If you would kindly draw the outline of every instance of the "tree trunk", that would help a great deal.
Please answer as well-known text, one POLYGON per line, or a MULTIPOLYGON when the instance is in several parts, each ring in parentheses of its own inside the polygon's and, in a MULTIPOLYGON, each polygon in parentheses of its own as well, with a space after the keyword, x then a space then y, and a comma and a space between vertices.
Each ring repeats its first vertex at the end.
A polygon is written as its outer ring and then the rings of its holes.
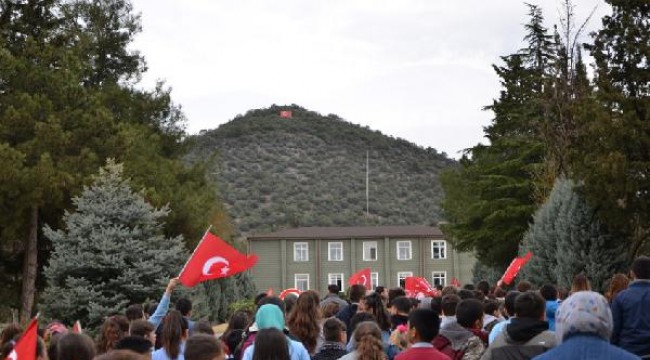
POLYGON ((25 250, 22 285, 21 306, 20 320, 24 325, 31 317, 35 294, 35 289, 38 266, 37 257, 38 216, 38 207, 31 207, 30 214, 29 233, 25 250))

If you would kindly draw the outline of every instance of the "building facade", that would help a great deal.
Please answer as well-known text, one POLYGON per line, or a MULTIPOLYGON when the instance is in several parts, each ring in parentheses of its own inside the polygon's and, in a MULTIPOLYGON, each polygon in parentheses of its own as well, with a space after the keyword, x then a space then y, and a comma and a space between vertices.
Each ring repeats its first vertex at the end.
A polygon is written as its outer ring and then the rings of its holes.
POLYGON ((271 233, 254 235, 247 238, 249 251, 258 255, 259 261, 252 271, 252 275, 257 288, 261 290, 295 288, 302 290, 312 289, 324 292, 329 284, 338 284, 343 292, 348 288, 347 280, 351 275, 360 270, 370 267, 373 288, 379 285, 387 287, 403 286, 404 277, 417 276, 426 278, 432 285, 449 285, 454 277, 464 284, 471 281, 472 271, 475 261, 473 254, 457 252, 445 238, 442 232, 436 227, 419 226, 369 226, 367 227, 307 227, 283 230, 271 233))

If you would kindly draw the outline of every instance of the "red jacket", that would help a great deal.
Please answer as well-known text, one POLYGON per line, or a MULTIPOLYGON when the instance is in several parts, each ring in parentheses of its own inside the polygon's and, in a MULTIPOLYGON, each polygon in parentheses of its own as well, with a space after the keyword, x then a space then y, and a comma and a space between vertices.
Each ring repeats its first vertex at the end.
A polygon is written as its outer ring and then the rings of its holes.
POLYGON ((432 347, 426 347, 428 348, 421 347, 423 348, 411 348, 407 350, 402 352, 395 357, 395 360, 451 360, 448 356, 444 354, 432 347))

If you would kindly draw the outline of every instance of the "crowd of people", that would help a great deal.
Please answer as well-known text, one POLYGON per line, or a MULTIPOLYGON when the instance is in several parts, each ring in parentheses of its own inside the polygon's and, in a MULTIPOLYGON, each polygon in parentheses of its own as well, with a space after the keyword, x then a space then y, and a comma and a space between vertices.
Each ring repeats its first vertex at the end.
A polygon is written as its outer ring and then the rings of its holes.
MULTIPOLYGON (((559 289, 551 284, 541 284, 538 289, 523 279, 510 292, 484 281, 459 288, 448 286, 440 289, 440 297, 408 297, 402 288, 368 290, 362 285, 351 285, 346 299, 341 298, 337 285, 330 285, 327 294, 321 299, 317 291, 308 291, 282 299, 262 293, 255 298, 256 310, 252 313, 240 310, 232 315, 223 334, 215 334, 210 324, 204 321, 192 321, 192 303, 185 298, 178 301, 170 311, 170 298, 178 280, 172 278, 159 304, 149 309, 139 304, 130 305, 124 313, 107 317, 94 341, 87 335, 72 332, 61 323, 54 322, 39 331, 36 353, 37 360, 337 360, 424 360, 605 359, 650 359, 650 257, 641 256, 634 261, 629 275, 617 274, 612 277, 607 291, 603 295, 590 289, 588 273, 576 275, 571 289, 559 289)), ((1 333, 2 357, 7 359, 23 330, 15 324, 6 324, 1 333)))

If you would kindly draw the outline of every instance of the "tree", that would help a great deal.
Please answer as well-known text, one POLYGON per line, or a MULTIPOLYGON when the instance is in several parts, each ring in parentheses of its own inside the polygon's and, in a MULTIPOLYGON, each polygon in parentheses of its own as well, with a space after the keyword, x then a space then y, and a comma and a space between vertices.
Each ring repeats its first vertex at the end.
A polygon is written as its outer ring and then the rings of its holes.
POLYGON ((48 225, 44 229, 44 235, 51 240, 54 248, 49 264, 44 270, 49 285, 43 295, 43 307, 47 316, 69 323, 79 320, 90 328, 99 327, 106 315, 122 312, 128 303, 142 303, 148 299, 157 298, 169 279, 177 275, 188 255, 181 237, 169 238, 164 236, 162 220, 169 212, 167 208, 156 209, 149 205, 140 194, 134 193, 127 181, 122 178, 122 165, 109 161, 89 187, 85 187, 83 193, 73 199, 76 211, 64 215, 65 230, 52 230, 48 225))

